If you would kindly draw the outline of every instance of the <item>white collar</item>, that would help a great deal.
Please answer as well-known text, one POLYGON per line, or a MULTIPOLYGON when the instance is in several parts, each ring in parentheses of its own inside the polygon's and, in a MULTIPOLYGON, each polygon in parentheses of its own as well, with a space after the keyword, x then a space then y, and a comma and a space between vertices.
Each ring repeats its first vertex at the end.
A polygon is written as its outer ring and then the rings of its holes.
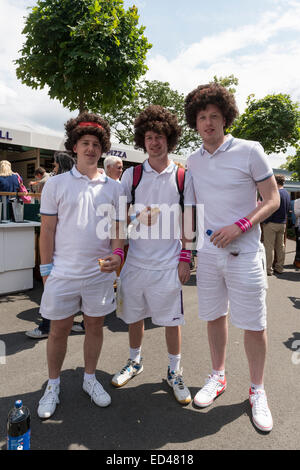
POLYGON ((202 155, 206 152, 207 152, 208 156, 211 157, 217 153, 222 151, 225 152, 231 145, 234 139, 234 137, 230 134, 229 133, 226 137, 226 140, 215 150, 213 154, 211 154, 204 148, 204 144, 201 145, 200 150, 200 151, 202 155))
MULTIPOLYGON (((149 172, 159 173, 157 171, 153 169, 149 163, 148 158, 143 164, 144 171, 149 172)), ((175 165, 176 166, 174 162, 172 161, 170 161, 170 164, 160 173, 159 174, 167 173, 171 173, 174 169, 175 165)))
POLYGON ((74 165, 70 172, 72 176, 79 179, 80 178, 87 180, 88 182, 95 183, 101 182, 102 183, 106 183, 108 180, 108 178, 105 173, 102 173, 98 172, 98 176, 95 178, 91 180, 87 175, 84 175, 79 172, 75 165, 74 165))

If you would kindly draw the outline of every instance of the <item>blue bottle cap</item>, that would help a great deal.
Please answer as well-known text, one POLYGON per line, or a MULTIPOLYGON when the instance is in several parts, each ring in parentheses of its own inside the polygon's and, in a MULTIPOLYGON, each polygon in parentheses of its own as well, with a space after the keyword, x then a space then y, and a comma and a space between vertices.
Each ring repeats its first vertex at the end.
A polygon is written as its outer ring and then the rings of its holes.
POLYGON ((15 402, 15 407, 17 408, 21 408, 22 406, 22 400, 18 400, 16 401, 15 402))
POLYGON ((206 231, 206 233, 209 237, 210 236, 212 235, 213 231, 209 229, 206 231))

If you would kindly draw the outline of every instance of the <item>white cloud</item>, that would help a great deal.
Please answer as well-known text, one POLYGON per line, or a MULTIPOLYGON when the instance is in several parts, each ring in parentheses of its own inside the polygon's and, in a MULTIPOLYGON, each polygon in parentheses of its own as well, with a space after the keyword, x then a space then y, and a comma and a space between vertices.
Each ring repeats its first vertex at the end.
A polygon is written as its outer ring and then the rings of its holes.
POLYGON ((244 26, 234 30, 230 29, 204 38, 197 43, 192 44, 183 51, 173 61, 168 61, 166 57, 159 55, 152 57, 148 60, 149 71, 147 77, 153 79, 169 81, 172 87, 186 93, 201 83, 205 83, 213 79, 213 75, 222 76, 234 74, 239 80, 237 99, 241 112, 244 108, 247 96, 253 92, 258 98, 270 93, 289 93, 294 100, 300 100, 299 75, 300 46, 299 41, 285 40, 285 33, 300 32, 300 4, 293 2, 284 2, 286 11, 282 11, 282 5, 280 1, 273 11, 264 14, 257 24, 244 26))

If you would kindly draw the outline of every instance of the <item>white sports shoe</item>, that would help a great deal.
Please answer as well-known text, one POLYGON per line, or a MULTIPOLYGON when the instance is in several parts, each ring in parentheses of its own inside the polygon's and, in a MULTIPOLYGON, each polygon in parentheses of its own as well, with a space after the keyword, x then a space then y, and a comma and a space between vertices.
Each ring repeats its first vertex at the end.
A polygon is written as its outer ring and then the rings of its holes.
POLYGON ((182 375, 183 370, 177 371, 170 371, 170 367, 168 367, 167 380, 167 382, 173 389, 176 400, 180 403, 185 405, 191 402, 191 396, 189 390, 184 383, 182 375))
POLYGON ((122 368, 120 372, 116 373, 112 379, 112 384, 116 387, 120 387, 126 384, 130 379, 139 374, 143 371, 143 370, 142 357, 140 363, 136 363, 136 362, 129 359, 128 360, 127 364, 122 368))
POLYGON ((257 390, 253 391, 250 387, 249 392, 249 398, 250 404, 252 408, 252 416, 254 425, 260 430, 267 432, 271 431, 273 427, 273 421, 272 416, 270 410, 268 406, 266 394, 264 390, 257 390))
POLYGON ((109 394, 105 391, 101 384, 95 379, 97 378, 94 378, 90 380, 84 380, 83 383, 83 389, 86 393, 90 395, 91 399, 97 406, 104 407, 109 406, 111 402, 111 398, 109 394))
POLYGON ((40 399, 37 413, 40 418, 45 419, 49 418, 55 412, 56 406, 59 402, 59 395, 60 389, 59 385, 47 385, 45 392, 42 398, 40 399))
POLYGON ((203 388, 199 390, 199 391, 194 398, 194 404, 199 407, 203 408, 208 406, 213 403, 214 399, 224 392, 226 388, 226 377, 222 380, 216 376, 209 375, 208 380, 207 378, 206 383, 203 388))

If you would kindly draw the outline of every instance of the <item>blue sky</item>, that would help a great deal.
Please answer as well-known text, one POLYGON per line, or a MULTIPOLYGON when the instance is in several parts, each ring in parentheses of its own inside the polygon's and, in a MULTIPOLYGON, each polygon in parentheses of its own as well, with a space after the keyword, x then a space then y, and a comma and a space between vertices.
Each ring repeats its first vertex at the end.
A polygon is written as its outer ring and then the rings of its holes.
MULTIPOLYGON (((216 0, 212 1, 194 0, 124 0, 125 7, 135 4, 139 9, 140 23, 146 27, 145 34, 153 46, 147 57, 148 70, 146 78, 170 82, 171 87, 185 94, 201 83, 212 80, 214 75, 223 76, 234 74, 239 80, 236 97, 241 113, 245 107, 247 96, 252 92, 258 98, 270 93, 288 93, 294 101, 300 101, 300 43, 299 39, 300 25, 300 0, 216 0)), ((56 132, 63 130, 63 124, 71 115, 57 102, 49 99, 46 90, 40 91, 31 90, 16 80, 13 62, 24 40, 21 34, 26 6, 35 4, 36 0, 1 0, 0 35, 0 95, 1 123, 10 122, 56 132)))

